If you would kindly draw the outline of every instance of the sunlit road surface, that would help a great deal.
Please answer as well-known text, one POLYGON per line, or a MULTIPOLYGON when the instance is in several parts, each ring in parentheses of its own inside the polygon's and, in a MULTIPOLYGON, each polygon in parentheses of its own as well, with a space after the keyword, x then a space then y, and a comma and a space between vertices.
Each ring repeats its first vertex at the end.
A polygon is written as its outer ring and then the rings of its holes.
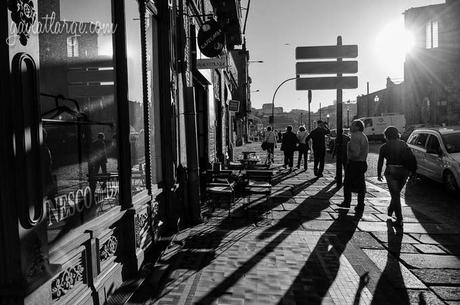
MULTIPOLYGON (((368 175, 366 207, 362 215, 354 212, 353 207, 348 211, 337 208, 342 199, 342 190, 334 188, 335 167, 328 164, 323 178, 313 179, 312 170, 288 172, 281 168, 274 180, 271 199, 267 202, 264 197, 251 196, 251 203, 247 206, 247 198, 240 198, 228 217, 226 202, 214 211, 204 210, 205 222, 178 235, 175 243, 168 249, 159 263, 169 266, 155 291, 144 287, 135 296, 136 303, 155 304, 456 304, 460 299, 460 204, 453 195, 446 194, 440 185, 427 181, 420 181, 407 187, 403 201, 404 228, 398 229, 388 222, 386 213, 390 197, 384 183, 376 184, 375 175, 368 175)), ((260 142, 234 150, 237 155, 243 150, 260 150, 260 142)), ((274 162, 281 164, 282 157, 278 146, 274 162)), ((377 157, 371 152, 370 159, 377 157)))

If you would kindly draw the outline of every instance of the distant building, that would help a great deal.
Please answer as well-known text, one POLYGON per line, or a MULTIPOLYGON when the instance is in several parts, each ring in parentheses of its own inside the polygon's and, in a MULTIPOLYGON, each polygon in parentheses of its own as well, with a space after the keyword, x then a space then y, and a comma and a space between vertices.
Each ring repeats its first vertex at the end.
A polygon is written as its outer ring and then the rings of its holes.
POLYGON ((373 92, 367 95, 362 95, 357 97, 357 116, 360 117, 379 116, 385 113, 396 113, 403 114, 405 113, 404 100, 404 83, 396 84, 388 77, 387 80, 386 88, 378 91, 373 92))
POLYGON ((404 14, 406 28, 415 35, 415 46, 412 52, 407 56, 404 68, 405 88, 405 95, 404 100, 407 123, 424 123, 439 124, 444 123, 451 125, 460 123, 460 1, 448 0, 444 4, 434 5, 408 9, 404 14))

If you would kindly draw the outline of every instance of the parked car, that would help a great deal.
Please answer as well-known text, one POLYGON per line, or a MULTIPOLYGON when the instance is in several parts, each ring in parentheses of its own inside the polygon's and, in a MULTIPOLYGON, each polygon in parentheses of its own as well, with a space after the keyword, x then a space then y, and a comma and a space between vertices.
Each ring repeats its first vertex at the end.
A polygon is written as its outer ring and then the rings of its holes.
MULTIPOLYGON (((335 129, 331 129, 330 132, 330 134, 326 135, 326 147, 328 151, 332 153, 334 149, 336 137, 337 137, 337 130, 335 129)), ((350 135, 350 129, 348 128, 343 128, 343 132, 348 135, 350 135)))
POLYGON ((416 124, 414 125, 406 125, 406 127, 403 133, 401 133, 401 140, 407 142, 408 139, 411 134, 415 129, 424 128, 430 128, 441 127, 441 125, 425 124, 416 124))
POLYGON ((417 174, 426 177, 444 184, 449 191, 456 192, 460 191, 460 126, 444 127, 421 128, 415 129, 410 136, 407 142, 416 157, 418 165, 417 174))

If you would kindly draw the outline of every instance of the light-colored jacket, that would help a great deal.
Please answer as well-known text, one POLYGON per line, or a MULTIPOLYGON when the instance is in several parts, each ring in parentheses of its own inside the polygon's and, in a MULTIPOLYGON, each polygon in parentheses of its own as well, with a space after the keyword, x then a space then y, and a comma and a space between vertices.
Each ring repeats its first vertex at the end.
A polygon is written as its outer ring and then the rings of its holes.
POLYGON ((354 132, 351 134, 351 138, 347 146, 347 150, 348 158, 351 161, 364 161, 364 163, 367 159, 368 154, 369 150, 369 146, 367 136, 363 133, 359 131, 358 132, 354 132))
POLYGON ((264 140, 268 143, 269 143, 273 144, 276 143, 276 139, 275 135, 273 131, 270 131, 266 133, 265 138, 264 140))
POLYGON ((300 131, 297 133, 297 137, 298 139, 300 144, 307 144, 306 141, 308 134, 308 132, 306 131, 300 131))

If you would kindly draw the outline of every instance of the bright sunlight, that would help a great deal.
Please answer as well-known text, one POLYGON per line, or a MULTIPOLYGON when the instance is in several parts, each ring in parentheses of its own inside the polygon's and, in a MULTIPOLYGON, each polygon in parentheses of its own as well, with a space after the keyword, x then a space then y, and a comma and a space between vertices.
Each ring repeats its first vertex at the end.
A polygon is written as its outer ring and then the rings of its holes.
POLYGON ((376 42, 375 46, 378 60, 382 65, 388 69, 388 73, 395 73, 395 71, 402 71, 406 54, 409 53, 414 46, 414 36, 410 32, 405 30, 403 18, 401 18, 390 23, 385 26, 376 37, 376 42))

